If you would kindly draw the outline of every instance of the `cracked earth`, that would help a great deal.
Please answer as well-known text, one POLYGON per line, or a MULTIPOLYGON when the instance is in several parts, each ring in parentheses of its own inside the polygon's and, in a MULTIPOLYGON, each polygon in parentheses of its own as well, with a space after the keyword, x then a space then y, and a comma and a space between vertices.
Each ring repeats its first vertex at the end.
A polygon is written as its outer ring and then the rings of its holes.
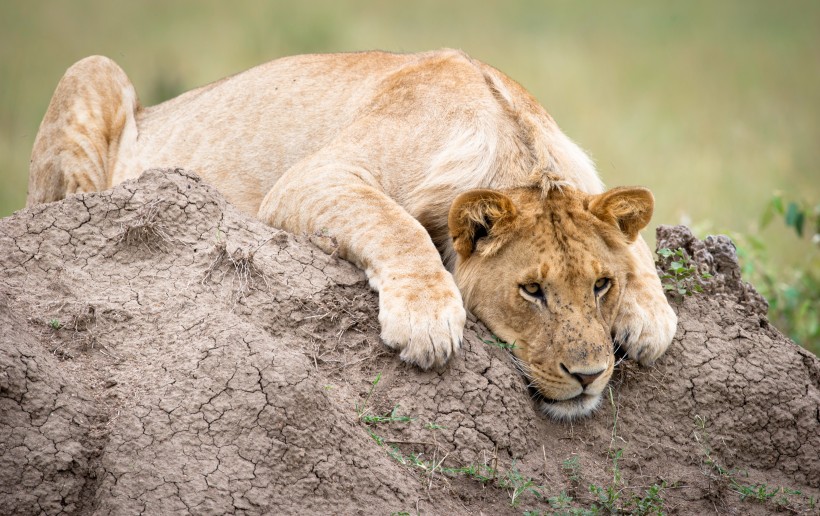
POLYGON ((767 514, 779 506, 742 500, 731 482, 799 490, 781 510, 813 514, 820 494, 820 361, 788 340, 765 321, 765 302, 742 280, 731 243, 720 237, 698 241, 683 227, 659 229, 660 246, 685 249, 712 276, 704 293, 672 304, 681 318, 674 344, 654 368, 645 369, 625 360, 614 373, 610 399, 594 416, 571 425, 553 422, 538 414, 506 350, 486 343, 491 334, 475 319, 468 322, 463 350, 445 369, 425 372, 404 364, 378 340, 377 299, 359 270, 319 249, 332 250, 333 240, 321 235, 295 237, 244 216, 195 176, 182 171, 149 171, 139 179, 102 193, 72 196, 61 202, 26 209, 0 221, 0 514, 210 514, 329 513, 520 514, 525 510, 552 512, 547 498, 563 491, 576 498, 575 507, 590 507, 595 500, 585 487, 612 483, 611 450, 621 450, 619 492, 637 495, 662 482, 665 513, 767 514), (521 496, 513 508, 510 488, 441 470, 482 465, 533 480, 544 496, 521 496), (393 411, 412 420, 367 425, 361 414, 384 415, 393 411), (415 457, 441 467, 431 472, 400 458, 415 457))

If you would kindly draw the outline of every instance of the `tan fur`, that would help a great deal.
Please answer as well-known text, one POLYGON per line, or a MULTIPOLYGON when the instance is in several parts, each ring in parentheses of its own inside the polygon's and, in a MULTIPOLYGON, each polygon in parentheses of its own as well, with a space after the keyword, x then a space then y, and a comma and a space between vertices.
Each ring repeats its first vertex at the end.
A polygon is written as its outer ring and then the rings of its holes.
MULTIPOLYGON (((96 55, 72 65, 60 82, 43 121, 32 152, 28 204, 54 201, 68 194, 103 190, 155 167, 182 167, 197 172, 241 209, 273 225, 296 233, 322 230, 338 239, 340 255, 362 267, 379 296, 382 336, 386 344, 400 350, 402 358, 426 368, 444 363, 459 347, 466 315, 458 287, 444 264, 452 270, 456 257, 447 227, 449 207, 458 194, 474 189, 502 190, 537 185, 542 192, 563 185, 596 194, 604 189, 588 157, 561 132, 550 116, 522 87, 496 70, 455 50, 443 50, 418 54, 367 53, 299 56, 280 59, 187 93, 155 107, 142 108, 126 75, 113 61, 96 55)), ((632 356, 649 364, 666 350, 677 322, 663 295, 648 248, 639 237, 628 249, 639 264, 614 321, 614 332, 632 356)))

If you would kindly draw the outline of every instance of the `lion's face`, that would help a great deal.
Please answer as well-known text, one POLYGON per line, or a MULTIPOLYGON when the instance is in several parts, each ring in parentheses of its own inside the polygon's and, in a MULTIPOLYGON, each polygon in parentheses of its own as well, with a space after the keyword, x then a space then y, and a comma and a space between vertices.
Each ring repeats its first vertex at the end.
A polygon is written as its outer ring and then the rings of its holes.
POLYGON ((627 247, 649 220, 653 206, 652 194, 646 189, 615 189, 600 195, 588 195, 566 187, 543 195, 540 189, 519 189, 504 191, 476 190, 462 194, 452 205, 449 222, 454 247, 459 256, 455 276, 467 306, 500 338, 514 346, 513 352, 522 371, 539 394, 544 412, 560 419, 570 419, 588 414, 596 408, 613 370, 614 358, 611 330, 623 290, 635 265, 627 247))

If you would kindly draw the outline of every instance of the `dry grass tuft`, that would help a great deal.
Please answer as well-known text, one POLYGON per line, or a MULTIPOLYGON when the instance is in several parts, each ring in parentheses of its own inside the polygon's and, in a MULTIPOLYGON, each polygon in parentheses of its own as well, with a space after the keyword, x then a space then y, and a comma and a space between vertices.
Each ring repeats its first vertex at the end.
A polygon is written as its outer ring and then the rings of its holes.
POLYGON ((165 226, 158 221, 160 212, 163 207, 163 200, 156 199, 142 205, 136 212, 134 217, 129 221, 121 226, 121 230, 117 236, 117 244, 124 244, 128 246, 143 246, 152 253, 165 251, 165 245, 171 241, 171 237, 167 234, 165 226))
POLYGON ((271 237, 253 248, 247 248, 239 247, 229 250, 226 241, 219 237, 213 249, 215 257, 206 271, 201 283, 204 284, 209 280, 221 284, 226 274, 232 270, 232 278, 231 289, 233 293, 233 305, 245 298, 251 289, 255 288, 257 279, 261 280, 264 284, 266 289, 270 289, 267 279, 263 272, 258 269, 254 262, 255 253, 265 244, 271 240, 271 237), (215 278, 218 271, 220 273, 218 279, 215 278), (229 266, 223 269, 225 265, 229 266))

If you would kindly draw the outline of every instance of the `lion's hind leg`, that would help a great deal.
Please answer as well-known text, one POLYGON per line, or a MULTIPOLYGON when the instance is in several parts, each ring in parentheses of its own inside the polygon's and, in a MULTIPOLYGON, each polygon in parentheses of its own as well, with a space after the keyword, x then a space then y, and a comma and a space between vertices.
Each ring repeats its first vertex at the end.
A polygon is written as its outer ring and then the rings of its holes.
POLYGON ((130 155, 136 140, 136 112, 139 108, 136 92, 128 78, 119 66, 110 59, 100 56, 92 56, 75 63, 64 74, 52 98, 35 140, 31 158, 27 205, 56 201, 69 194, 104 190, 112 186, 114 169, 123 155, 130 155))

